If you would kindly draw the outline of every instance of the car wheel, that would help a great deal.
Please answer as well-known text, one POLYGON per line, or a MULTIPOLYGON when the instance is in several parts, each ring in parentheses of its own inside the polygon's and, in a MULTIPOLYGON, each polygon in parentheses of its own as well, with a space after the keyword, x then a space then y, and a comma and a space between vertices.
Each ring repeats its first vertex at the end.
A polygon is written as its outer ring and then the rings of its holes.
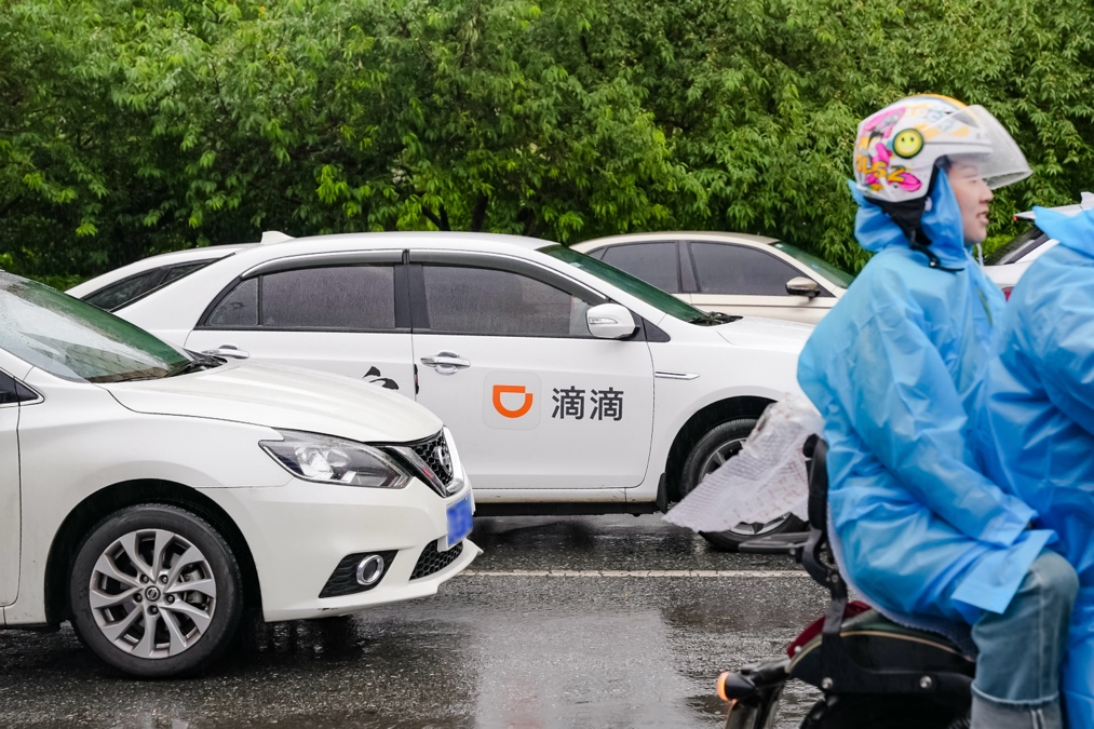
MULTIPOLYGON (((690 492, 708 475, 717 469, 740 451, 758 421, 752 418, 742 418, 722 423, 710 430, 694 445, 685 461, 682 471, 681 486, 682 496, 690 492)), ((803 521, 789 513, 767 523, 743 523, 723 532, 702 532, 702 536, 714 547, 728 551, 736 551, 741 543, 759 537, 804 529, 803 521)))
POLYGON ((92 529, 78 550, 69 579, 69 605, 75 631, 87 647, 109 665, 138 677, 164 677, 197 671, 215 660, 228 645, 238 626, 242 611, 241 572, 228 544, 210 523, 183 509, 162 503, 128 507, 107 517, 92 529))

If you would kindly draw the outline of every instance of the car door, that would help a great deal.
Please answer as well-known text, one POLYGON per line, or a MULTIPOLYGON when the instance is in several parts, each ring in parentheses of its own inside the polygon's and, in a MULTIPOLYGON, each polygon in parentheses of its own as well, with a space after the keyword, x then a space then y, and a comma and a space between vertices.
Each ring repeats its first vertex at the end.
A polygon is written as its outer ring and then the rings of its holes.
POLYGON ((21 522, 20 471, 19 466, 18 427, 20 412, 20 403, 31 401, 38 398, 9 375, 0 370, 0 607, 14 604, 18 592, 21 522))
POLYGON ((621 489, 639 485, 645 477, 651 440, 653 413, 653 366, 648 344, 643 339, 605 340, 591 337, 584 312, 607 298, 568 278, 523 259, 485 254, 411 252, 409 273, 414 322, 413 353, 419 368, 419 402, 440 416, 452 430, 476 489, 621 489))
POLYGON ((763 316, 815 324, 826 314, 836 300, 821 282, 770 252, 744 245, 707 241, 689 241, 685 243, 693 268, 698 290, 690 296, 690 303, 701 309, 736 315, 763 316), (786 287, 788 281, 799 277, 806 277, 818 284, 820 294, 815 297, 788 294, 786 287))
POLYGON ((384 251, 275 260, 254 268, 225 289, 186 339, 186 348, 199 351, 234 347, 250 355, 252 361, 293 365, 347 375, 413 397, 414 378, 408 305, 398 306, 397 301, 405 301, 405 270, 399 266, 403 251, 384 251))

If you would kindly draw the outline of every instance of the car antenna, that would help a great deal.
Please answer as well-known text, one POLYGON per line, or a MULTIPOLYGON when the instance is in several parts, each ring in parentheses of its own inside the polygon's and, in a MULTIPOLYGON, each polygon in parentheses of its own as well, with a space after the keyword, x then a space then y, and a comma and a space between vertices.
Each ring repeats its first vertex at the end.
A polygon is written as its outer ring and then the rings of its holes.
POLYGON ((275 231, 272 230, 268 231, 264 231, 259 244, 275 243, 293 239, 293 236, 288 235, 280 231, 275 231))

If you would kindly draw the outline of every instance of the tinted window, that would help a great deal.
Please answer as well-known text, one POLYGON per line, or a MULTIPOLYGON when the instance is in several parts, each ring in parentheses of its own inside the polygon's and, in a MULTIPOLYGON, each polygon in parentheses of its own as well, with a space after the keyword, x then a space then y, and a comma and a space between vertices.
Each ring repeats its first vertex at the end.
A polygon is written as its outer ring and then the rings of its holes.
POLYGON ((258 322, 258 278, 253 278, 242 281, 226 296, 219 302, 206 321, 206 326, 215 327, 256 327, 258 322))
POLYGON ((164 270, 161 268, 135 275, 105 287, 83 298, 84 301, 101 309, 109 311, 118 308, 158 286, 164 276, 164 270))
POLYGON ((742 246, 727 244, 700 242, 691 242, 690 248, 694 263, 700 291, 706 294, 788 296, 785 286, 790 279, 801 276, 801 272, 770 254, 742 246))
POLYGON ((435 332, 506 336, 545 336, 549 337, 590 336, 584 314, 589 308, 587 303, 561 290, 537 280, 507 271, 464 267, 426 266, 424 270, 430 329, 435 332))
POLYGON ((262 277, 262 326, 276 328, 318 328, 332 330, 344 329, 353 330, 392 329, 395 325, 394 298, 394 269, 390 266, 347 266, 331 268, 312 268, 268 274, 262 277))
POLYGON ((601 260, 670 293, 679 293, 679 263, 676 242, 654 242, 619 245, 608 247, 601 260))
POLYGON ((1048 235, 1042 232, 1036 225, 1032 225, 1028 230, 1005 243, 986 258, 985 263, 989 265, 1003 265, 1013 263, 1021 260, 1049 240, 1048 235))
POLYGON ((160 284, 162 286, 185 276, 209 264, 212 261, 201 261, 199 262, 184 264, 172 267, 167 270, 163 279, 160 284))

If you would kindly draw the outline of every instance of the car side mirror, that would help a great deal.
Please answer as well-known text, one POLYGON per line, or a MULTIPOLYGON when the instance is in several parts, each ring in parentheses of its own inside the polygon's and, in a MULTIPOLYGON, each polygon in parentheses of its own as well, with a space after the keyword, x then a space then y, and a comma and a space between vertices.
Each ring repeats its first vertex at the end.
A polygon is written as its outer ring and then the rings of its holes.
POLYGON ((796 277, 786 282, 785 289, 789 295, 800 296, 804 296, 811 299, 820 295, 821 291, 819 285, 812 279, 805 277, 796 277))
POLYGON ((633 334, 637 328, 630 310, 619 304, 608 303, 592 307, 585 313, 590 333, 596 338, 609 339, 620 339, 625 338, 633 334))

